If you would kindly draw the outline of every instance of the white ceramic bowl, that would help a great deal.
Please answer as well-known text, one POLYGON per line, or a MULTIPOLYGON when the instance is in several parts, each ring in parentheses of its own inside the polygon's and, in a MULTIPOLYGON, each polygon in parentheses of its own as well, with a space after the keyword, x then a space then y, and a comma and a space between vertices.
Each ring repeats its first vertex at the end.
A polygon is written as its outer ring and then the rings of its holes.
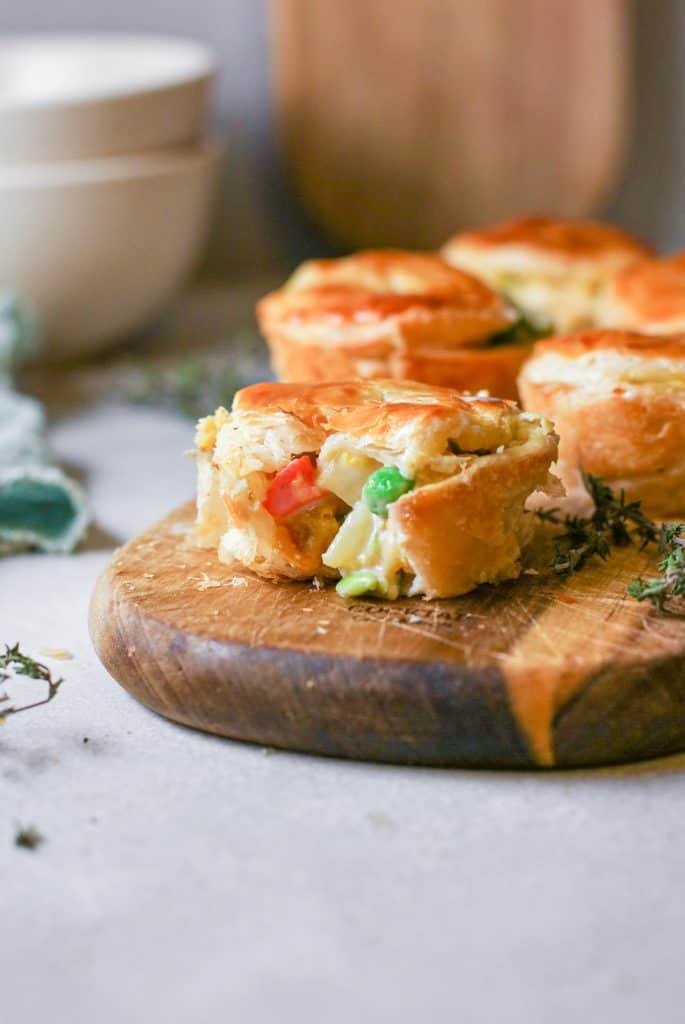
POLYGON ((42 332, 44 354, 49 358, 67 358, 95 350, 139 331, 154 319, 183 284, 196 263, 208 234, 219 153, 216 144, 204 144, 187 148, 98 161, 0 168, 0 285, 16 289, 35 309, 42 332))
POLYGON ((0 36, 0 164, 97 158, 190 143, 199 139, 203 132, 209 88, 216 68, 210 49, 194 41, 153 36, 105 35, 54 35, 46 36, 0 36))

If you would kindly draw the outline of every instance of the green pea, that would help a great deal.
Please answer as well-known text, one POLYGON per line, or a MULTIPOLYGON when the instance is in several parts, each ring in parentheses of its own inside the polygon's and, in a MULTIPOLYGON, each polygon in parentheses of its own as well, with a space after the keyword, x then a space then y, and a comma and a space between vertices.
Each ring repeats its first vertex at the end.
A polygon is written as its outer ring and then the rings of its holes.
POLYGON ((379 581, 373 572, 366 570, 360 570, 348 574, 340 579, 336 586, 336 591, 339 596, 346 598, 359 596, 365 593, 373 592, 379 590, 379 581))
POLYGON ((371 512, 382 517, 387 517, 387 506, 396 501, 404 494, 414 489, 415 482, 404 477, 397 467, 389 466, 380 468, 369 477, 363 487, 362 496, 365 503, 371 512))

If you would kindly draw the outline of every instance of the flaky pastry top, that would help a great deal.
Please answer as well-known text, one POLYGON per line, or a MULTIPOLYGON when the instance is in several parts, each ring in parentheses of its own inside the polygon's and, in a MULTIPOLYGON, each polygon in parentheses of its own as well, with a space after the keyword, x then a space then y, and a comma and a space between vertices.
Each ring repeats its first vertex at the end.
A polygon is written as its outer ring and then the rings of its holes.
POLYGON ((618 227, 600 221, 567 219, 548 216, 527 216, 487 227, 462 232, 450 239, 443 248, 444 258, 458 262, 461 256, 487 260, 491 266, 502 272, 527 272, 536 264, 542 272, 554 272, 560 265, 572 269, 595 267, 618 267, 653 254, 651 248, 618 227))
POLYGON ((640 329, 671 331, 685 328, 685 252, 661 259, 642 260, 627 267, 617 273, 608 285, 604 311, 606 321, 640 329))
MULTIPOLYGON (((199 450, 210 450, 215 443, 217 434, 227 423, 232 431, 248 429, 256 434, 282 430, 286 419, 297 425, 298 431, 307 431, 309 450, 317 450, 331 434, 344 434, 362 448, 379 453, 396 453, 398 465, 413 469, 445 453, 455 441, 463 451, 492 450, 525 441, 534 430, 549 435, 553 428, 534 414, 524 413, 512 402, 485 396, 462 395, 450 389, 397 380, 356 380, 316 384, 259 383, 236 392, 231 414, 221 409, 198 424, 196 443, 199 450)), ((291 450, 306 450, 299 441, 291 450)))
MULTIPOLYGON (((267 334, 274 329, 305 330, 313 324, 327 324, 334 328, 370 328, 393 321, 427 321, 445 318, 464 325, 467 335, 483 337, 505 330, 516 320, 516 314, 505 300, 480 280, 450 266, 437 255, 396 250, 363 251, 340 259, 311 260, 301 265, 282 288, 267 295, 257 305, 258 320, 267 334)), ((341 339, 337 332, 330 337, 338 343, 341 339)))

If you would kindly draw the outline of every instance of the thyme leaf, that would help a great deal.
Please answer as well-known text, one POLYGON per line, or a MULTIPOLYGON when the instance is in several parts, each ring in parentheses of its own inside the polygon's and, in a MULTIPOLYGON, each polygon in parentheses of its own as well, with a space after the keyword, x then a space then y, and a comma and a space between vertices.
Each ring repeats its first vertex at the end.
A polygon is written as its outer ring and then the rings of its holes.
POLYGON ((583 484, 593 503, 594 509, 590 516, 562 515, 558 508, 536 511, 537 518, 550 523, 563 525, 564 531, 558 538, 553 563, 554 570, 561 574, 569 574, 581 568, 590 558, 597 556, 604 560, 608 558, 613 546, 625 546, 639 539, 641 548, 658 540, 659 527, 642 512, 640 501, 626 502, 623 489, 617 494, 598 477, 583 473, 583 484))
POLYGON ((21 707, 9 706, 10 697, 0 690, 0 725, 8 715, 15 714, 49 703, 56 695, 63 681, 62 677, 54 679, 49 667, 25 654, 21 650, 17 642, 13 646, 5 645, 4 653, 0 653, 0 686, 12 676, 24 676, 45 682, 48 686, 47 695, 42 699, 21 707))
POLYGON ((221 405, 230 408, 235 391, 264 375, 255 370, 260 357, 261 344, 257 336, 247 329, 236 333, 231 339, 229 351, 222 357, 207 353, 183 357, 161 365, 138 368, 124 386, 124 397, 135 403, 164 408, 195 420, 221 405))
POLYGON ((650 600, 659 613, 668 610, 668 604, 672 599, 685 596, 685 535, 685 523, 662 524, 658 540, 658 552, 662 557, 656 566, 660 576, 644 580, 639 576, 628 585, 628 594, 639 601, 650 600))
POLYGON ((565 527, 558 537, 552 563, 554 570, 561 575, 568 575, 580 569, 592 556, 607 560, 613 548, 638 543, 641 550, 654 543, 661 558, 657 564, 659 576, 647 579, 637 578, 628 585, 627 593, 638 601, 650 600, 658 613, 668 610, 670 600, 685 596, 685 523, 658 524, 643 512, 640 501, 627 502, 623 489, 617 494, 599 477, 583 473, 583 484, 594 505, 593 513, 587 517, 560 513, 560 509, 537 509, 535 515, 542 521, 565 527))
POLYGON ((45 841, 45 837, 33 826, 21 827, 16 833, 14 842, 16 846, 30 850, 34 850, 38 847, 45 841))

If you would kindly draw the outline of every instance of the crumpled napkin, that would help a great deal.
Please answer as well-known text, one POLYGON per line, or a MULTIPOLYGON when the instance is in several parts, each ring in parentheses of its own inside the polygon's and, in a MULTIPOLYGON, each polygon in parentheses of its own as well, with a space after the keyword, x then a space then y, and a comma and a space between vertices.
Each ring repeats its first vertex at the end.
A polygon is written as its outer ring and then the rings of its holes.
POLYGON ((66 553, 74 549, 85 533, 91 518, 85 493, 79 485, 53 464, 46 436, 46 423, 43 407, 34 399, 16 392, 13 383, 13 371, 22 360, 37 350, 38 336, 34 320, 27 309, 12 292, 0 290, 0 555, 28 549, 36 549, 53 553, 66 553))

